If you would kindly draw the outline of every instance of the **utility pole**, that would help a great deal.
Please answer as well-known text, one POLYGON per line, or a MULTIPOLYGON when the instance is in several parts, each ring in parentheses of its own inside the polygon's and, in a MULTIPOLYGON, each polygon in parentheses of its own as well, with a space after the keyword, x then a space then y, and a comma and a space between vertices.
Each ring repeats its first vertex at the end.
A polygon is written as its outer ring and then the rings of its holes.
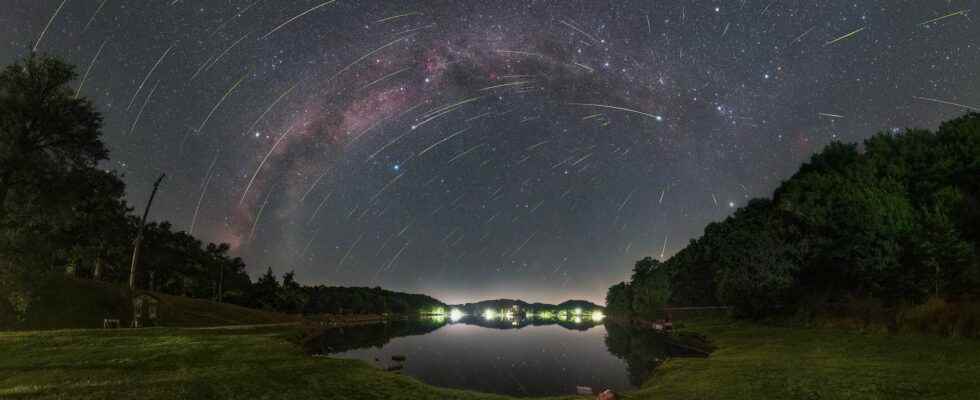
POLYGON ((129 281, 129 286, 131 290, 136 290, 136 281, 141 245, 144 235, 145 226, 149 211, 155 196, 161 183, 165 176, 165 174, 161 174, 159 178, 154 183, 152 192, 147 204, 139 226, 137 236, 134 242, 134 249, 131 266, 129 281))

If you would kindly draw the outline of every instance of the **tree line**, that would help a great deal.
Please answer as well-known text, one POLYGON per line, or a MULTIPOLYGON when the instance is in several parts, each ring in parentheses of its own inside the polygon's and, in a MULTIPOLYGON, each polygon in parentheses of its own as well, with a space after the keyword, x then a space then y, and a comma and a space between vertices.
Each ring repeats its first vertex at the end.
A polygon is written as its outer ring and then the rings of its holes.
MULTIPOLYGON (((944 123, 935 131, 920 129, 879 133, 860 144, 831 143, 813 156, 775 190, 771 198, 754 199, 725 220, 707 225, 702 235, 664 263, 650 258, 637 262, 630 280, 609 288, 606 304, 610 314, 662 318, 664 305, 727 305, 739 316, 762 317, 789 311, 805 312, 841 304, 863 304, 879 310, 909 309, 928 303, 933 308, 976 302, 980 289, 980 114, 972 113, 944 123)), ((980 324, 980 313, 975 306, 970 310, 974 323, 980 324)))
MULTIPOLYGON (((33 54, 0 70, 0 319, 23 318, 39 295, 39 287, 49 279, 61 279, 64 274, 122 284, 128 281, 134 244, 141 222, 125 199, 125 184, 117 172, 106 169, 110 154, 102 138, 103 118, 90 99, 78 96, 71 84, 78 76, 74 67, 56 58, 33 54)), ((354 312, 359 313, 403 312, 443 303, 428 297, 367 288, 306 287, 296 283, 293 271, 283 275, 281 281, 270 270, 253 284, 241 258, 231 256, 229 244, 205 243, 192 235, 175 229, 169 222, 149 222, 144 228, 142 253, 134 283, 137 288, 276 311, 318 313, 354 312)))

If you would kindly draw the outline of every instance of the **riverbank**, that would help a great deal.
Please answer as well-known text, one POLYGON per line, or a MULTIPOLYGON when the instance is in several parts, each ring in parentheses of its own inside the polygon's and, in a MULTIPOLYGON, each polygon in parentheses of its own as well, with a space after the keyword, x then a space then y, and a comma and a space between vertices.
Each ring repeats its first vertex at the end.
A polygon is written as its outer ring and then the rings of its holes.
MULTIPOLYGON (((279 399, 509 399, 508 397, 432 387, 407 376, 384 372, 364 362, 307 356, 294 342, 301 329, 295 326, 263 326, 259 327, 199 330, 174 328, 0 332, 0 398, 143 399, 211 398, 216 399, 258 398, 279 399)), ((931 336, 867 334, 841 330, 776 327, 723 319, 708 319, 678 322, 677 331, 704 333, 718 349, 708 358, 671 359, 659 367, 641 388, 621 397, 628 399, 721 399, 975 399, 980 390, 980 341, 931 336)))
POLYGON ((252 398, 275 399, 502 399, 506 397, 432 387, 406 376, 385 372, 359 361, 305 356, 301 349, 286 340, 295 328, 273 327, 230 330, 199 330, 168 328, 157 328, 134 330, 73 330, 0 333, 0 391, 0 398, 69 399, 239 399, 252 398))
POLYGON ((721 400, 760 399, 976 399, 980 391, 980 340, 921 335, 862 334, 858 332, 836 329, 818 329, 770 326, 725 319, 701 319, 680 323, 678 330, 705 334, 718 349, 708 359, 689 358, 669 360, 657 370, 641 389, 629 394, 629 399, 717 399, 721 400))

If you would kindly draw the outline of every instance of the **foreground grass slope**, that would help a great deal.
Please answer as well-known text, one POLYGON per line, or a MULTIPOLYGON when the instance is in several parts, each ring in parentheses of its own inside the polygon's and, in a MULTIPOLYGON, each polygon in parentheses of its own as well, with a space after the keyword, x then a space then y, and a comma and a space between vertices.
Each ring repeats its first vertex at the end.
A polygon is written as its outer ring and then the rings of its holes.
MULTIPOLYGON (((431 387, 409 377, 384 372, 362 362, 307 356, 285 338, 293 334, 292 328, 217 330, 166 328, 135 330, 80 330, 0 333, 0 398, 145 399, 207 398, 218 399, 260 398, 269 399, 502 399, 506 397, 431 387)), ((772 327, 740 322, 720 321, 688 323, 685 329, 706 333, 720 348, 708 359, 675 359, 665 363, 641 389, 625 395, 627 399, 918 399, 977 399, 980 391, 980 343, 974 340, 919 336, 864 335, 847 331, 772 327)))
MULTIPOLYGON (((132 307, 128 288, 108 283, 89 280, 57 277, 47 281, 40 288, 39 301, 31 305, 27 313, 27 319, 20 328, 35 329, 100 328, 104 318, 119 318, 123 324, 129 324, 132 314, 132 307)), ((184 297, 151 292, 147 292, 160 299, 159 312, 161 324, 167 326, 208 326, 262 324, 291 322, 298 321, 299 317, 247 308, 234 305, 184 297)))
POLYGON ((677 359, 666 362, 645 385, 629 398, 648 399, 903 399, 980 399, 980 341, 932 336, 871 334, 829 329, 810 329, 764 326, 749 323, 715 320, 687 323, 685 329, 705 333, 719 348, 709 359, 677 359))
POLYGON ((95 399, 270 399, 505 399, 504 397, 436 388, 421 383, 411 378, 381 371, 359 361, 305 356, 299 348, 282 338, 288 331, 281 328, 249 330, 198 330, 158 329, 98 331, 86 330, 0 333, 0 391, 0 399, 53 399, 58 398, 95 399))

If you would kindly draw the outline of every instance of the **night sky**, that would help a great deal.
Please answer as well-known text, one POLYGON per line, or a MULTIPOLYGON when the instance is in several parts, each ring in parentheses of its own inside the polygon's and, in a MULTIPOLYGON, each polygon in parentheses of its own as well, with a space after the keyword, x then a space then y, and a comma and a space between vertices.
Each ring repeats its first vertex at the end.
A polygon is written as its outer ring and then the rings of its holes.
POLYGON ((578 297, 601 302, 609 285, 627 278, 635 260, 647 256, 669 258, 712 221, 720 221, 752 197, 766 196, 814 152, 832 140, 859 141, 877 131, 913 127, 931 128, 980 105, 980 26, 974 13, 980 1, 858 1, 754 0, 730 1, 563 1, 81 0, 0 0, 0 63, 7 64, 36 50, 65 58, 78 66, 80 94, 92 98, 105 116, 104 138, 113 153, 105 167, 124 174, 130 203, 142 209, 155 176, 168 173, 150 216, 207 240, 229 242, 254 275, 271 265, 278 274, 293 269, 304 284, 373 286, 430 294, 449 303, 506 296, 546 302, 578 297))

